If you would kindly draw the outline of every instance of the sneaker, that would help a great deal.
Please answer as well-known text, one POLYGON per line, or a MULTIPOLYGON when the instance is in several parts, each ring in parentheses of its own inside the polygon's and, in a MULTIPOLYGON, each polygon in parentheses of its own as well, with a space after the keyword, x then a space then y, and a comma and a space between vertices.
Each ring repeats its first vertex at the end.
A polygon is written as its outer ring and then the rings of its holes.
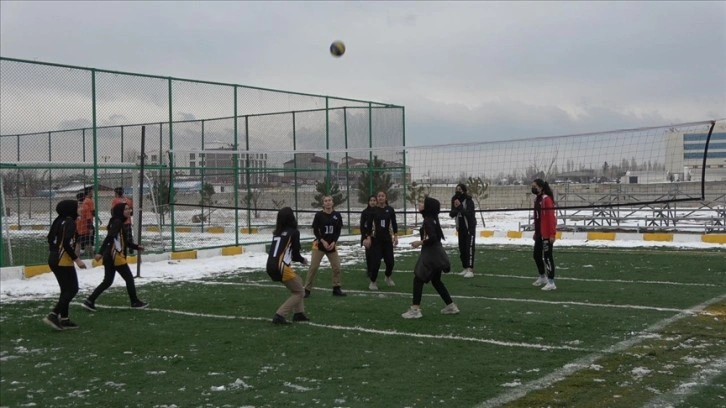
POLYGON ((456 314, 460 313, 460 311, 455 303, 451 303, 441 310, 441 314, 456 314))
POLYGON ((284 317, 278 314, 275 314, 272 319, 272 323, 275 324, 283 325, 290 324, 284 317))
POLYGON ((472 268, 467 268, 462 274, 461 276, 465 278, 472 278, 474 277, 474 273, 472 268))
POLYGON ((311 293, 311 291, 307 289, 305 289, 304 299, 305 298, 309 298, 311 293))
MULTIPOLYGON (((302 313, 295 313, 293 316, 293 322, 303 322, 310 321, 310 320, 305 314, 301 312, 302 313)), ((275 322, 274 319, 273 317, 273 322, 275 322)), ((280 315, 275 315, 278 316, 280 315)))
POLYGON ((550 291, 555 290, 557 289, 555 284, 553 283, 549 283, 549 282, 541 289, 544 291, 550 291))
POLYGON ((548 282, 546 277, 544 276, 540 276, 537 280, 532 283, 533 286, 539 286, 546 285, 548 282))
POLYGON ((339 286, 337 286, 333 288, 333 293, 332 291, 333 296, 337 296, 342 297, 347 296, 347 294, 343 292, 339 286))
POLYGON ((79 328, 79 326, 68 318, 64 318, 59 321, 61 325, 64 330, 71 329, 75 329, 79 328))
POLYGON ((408 311, 400 315, 405 319, 417 319, 422 317, 422 313, 420 308, 418 307, 411 306, 408 311))
POLYGON ((138 309, 142 309, 147 307, 148 305, 149 304, 142 301, 136 301, 131 304, 131 308, 138 309))
POLYGON ((90 311, 94 312, 98 311, 97 310, 95 306, 95 303, 90 301, 90 300, 87 299, 83 301, 82 306, 84 308, 90 311))
POLYGON ((378 291, 379 289, 376 282, 371 282, 369 285, 369 290, 374 291, 378 291))
POLYGON ((43 317, 43 322, 55 330, 59 330, 57 331, 63 330, 63 328, 57 314, 53 313, 51 313, 44 318, 43 317))
POLYGON ((388 277, 385 277, 385 283, 390 287, 395 287, 395 283, 390 276, 386 276, 388 277))

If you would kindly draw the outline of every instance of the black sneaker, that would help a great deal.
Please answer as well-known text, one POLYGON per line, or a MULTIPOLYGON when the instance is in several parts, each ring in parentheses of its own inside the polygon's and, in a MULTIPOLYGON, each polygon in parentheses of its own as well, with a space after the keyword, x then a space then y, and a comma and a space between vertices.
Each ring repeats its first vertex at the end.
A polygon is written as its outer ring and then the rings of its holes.
POLYGON ((305 289, 304 299, 305 298, 309 298, 311 293, 311 291, 307 289, 305 289))
POLYGON ((344 293, 339 286, 337 286, 333 288, 333 296, 338 296, 343 297, 348 295, 344 293))
POLYGON ((142 301, 136 301, 131 304, 131 308, 136 309, 142 309, 147 307, 148 305, 149 304, 142 301))
POLYGON ((60 324, 64 330, 71 329, 75 329, 79 328, 79 326, 68 318, 64 318, 60 320, 60 324))
POLYGON ((90 301, 87 299, 83 301, 82 306, 84 308, 90 311, 95 312, 97 311, 96 306, 95 308, 95 303, 90 301))
POLYGON ((275 314, 272 319, 272 323, 275 324, 283 325, 290 324, 284 317, 278 314, 275 314))
POLYGON ((53 313, 51 313, 44 318, 43 317, 43 322, 55 330, 59 331, 63 330, 63 328, 57 314, 53 313))
POLYGON ((292 320, 295 322, 301 322, 310 321, 310 319, 303 313, 295 313, 292 320))

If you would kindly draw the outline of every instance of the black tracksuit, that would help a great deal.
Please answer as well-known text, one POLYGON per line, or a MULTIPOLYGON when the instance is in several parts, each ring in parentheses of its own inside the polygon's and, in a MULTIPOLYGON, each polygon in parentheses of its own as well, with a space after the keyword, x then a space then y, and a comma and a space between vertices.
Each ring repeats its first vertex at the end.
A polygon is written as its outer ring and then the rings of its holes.
POLYGON ((465 194, 457 194, 452 197, 450 217, 455 218, 458 237, 460 256, 463 268, 474 268, 475 248, 476 220, 474 203, 471 197, 465 194), (458 207, 454 206, 454 202, 457 198, 461 203, 458 207))
POLYGON ((372 282, 376 282, 382 259, 386 266, 385 276, 390 277, 393 271, 394 263, 393 241, 392 234, 397 234, 398 232, 395 210, 387 204, 384 208, 376 207, 372 208, 372 223, 373 235, 372 244, 370 250, 370 256, 371 264, 369 270, 369 277, 372 282))

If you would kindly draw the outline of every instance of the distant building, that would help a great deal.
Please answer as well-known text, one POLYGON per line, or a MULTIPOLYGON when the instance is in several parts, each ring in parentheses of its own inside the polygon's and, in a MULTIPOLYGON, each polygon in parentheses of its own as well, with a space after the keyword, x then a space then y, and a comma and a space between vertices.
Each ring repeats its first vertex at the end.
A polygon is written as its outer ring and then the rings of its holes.
POLYGON ((311 182, 324 180, 329 171, 332 179, 337 181, 339 167, 337 162, 325 159, 317 156, 313 153, 296 153, 294 159, 283 163, 284 173, 284 178, 288 180, 308 181, 311 182))
MULTIPOLYGON (((684 180, 701 181, 704 168, 703 164, 704 154, 708 133, 685 133, 671 132, 667 136, 665 168, 667 172, 671 174, 674 181, 684 180)), ((705 169, 705 181, 726 181, 726 129, 714 129, 710 139, 705 169)))
POLYGON ((189 176, 196 176, 204 178, 205 182, 209 182, 213 184, 222 184, 227 183, 232 185, 234 181, 235 167, 235 156, 238 156, 238 163, 237 170, 239 173, 239 182, 246 186, 248 178, 250 185, 266 184, 268 175, 266 171, 268 155, 265 153, 240 153, 231 148, 220 148, 222 149, 207 150, 203 153, 189 153, 187 159, 186 163, 175 162, 175 167, 187 167, 189 176))

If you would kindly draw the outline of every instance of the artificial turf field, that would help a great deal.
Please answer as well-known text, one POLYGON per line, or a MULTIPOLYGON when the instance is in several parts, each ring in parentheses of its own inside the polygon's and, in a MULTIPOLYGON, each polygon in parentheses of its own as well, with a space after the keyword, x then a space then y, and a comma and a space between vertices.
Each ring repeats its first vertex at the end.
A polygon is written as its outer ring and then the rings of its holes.
MULTIPOLYGON (((71 307, 71 317, 81 328, 56 333, 40 322, 55 300, 44 299, 3 302, 0 323, 0 406, 7 407, 445 407, 726 407, 726 251, 718 250, 558 248, 555 256, 558 268, 557 291, 544 292, 531 285, 536 277, 530 248, 478 246, 476 276, 470 280, 448 273, 443 279, 462 313, 455 315, 440 315, 443 303, 430 285, 424 286, 423 319, 405 320, 400 317, 411 302, 412 272, 417 252, 397 252, 394 288, 379 282, 380 292, 369 292, 362 256, 355 251, 344 258, 343 287, 348 297, 331 297, 328 263, 321 265, 316 288, 304 304, 311 322, 280 326, 269 323, 274 311, 289 294, 281 284, 271 282, 262 269, 241 268, 200 280, 139 284, 140 295, 152 305, 145 310, 129 310, 124 286, 113 286, 97 303, 99 311, 91 314, 79 306, 86 293, 80 293, 71 307)), ((449 251, 453 265, 459 265, 455 248, 449 251)))

